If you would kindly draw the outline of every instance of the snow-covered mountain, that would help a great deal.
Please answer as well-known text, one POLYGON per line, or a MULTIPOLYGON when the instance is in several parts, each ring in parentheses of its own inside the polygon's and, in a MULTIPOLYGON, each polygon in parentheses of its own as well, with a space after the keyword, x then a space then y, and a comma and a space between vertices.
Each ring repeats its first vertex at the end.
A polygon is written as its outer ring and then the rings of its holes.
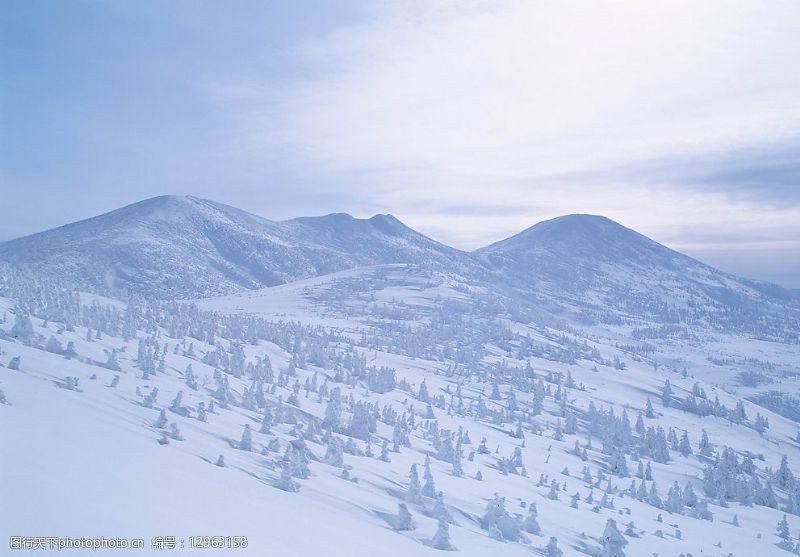
POLYGON ((567 310, 588 321, 617 320, 621 317, 647 318, 666 323, 682 323, 702 319, 713 325, 762 334, 779 333, 799 323, 798 298, 793 293, 778 286, 740 278, 718 270, 660 244, 605 217, 579 214, 560 217, 539 223, 511 237, 476 251, 475 255, 498 272, 514 287, 562 310, 567 310))
POLYGON ((464 270, 479 267, 467 254, 440 244, 408 228, 390 215, 378 215, 369 219, 357 219, 345 214, 274 222, 225 205, 193 197, 163 196, 142 201, 96 217, 0 244, 0 261, 24 266, 41 275, 57 277, 89 290, 110 293, 130 291, 163 298, 195 298, 275 285, 364 265, 387 263, 411 263, 443 269, 464 270))
MULTIPOLYGON (((169 535, 184 555, 436 556, 446 549, 468 557, 498 554, 514 556, 777 555, 800 550, 800 410, 800 362, 794 301, 786 291, 724 274, 601 217, 569 216, 544 223, 470 255, 434 242, 387 215, 363 220, 340 214, 273 222, 230 207, 194 198, 161 196, 99 217, 0 245, 0 477, 0 527, 0 537, 42 536, 140 539, 154 554, 169 535), (96 292, 137 291, 137 296, 103 297, 96 292), (190 303, 174 299, 207 295, 190 303)), ((112 555, 120 550, 102 546, 93 554, 112 555)))
POLYGON ((342 213, 275 222, 226 205, 192 197, 165 196, 149 199, 96 217, 0 244, 0 262, 26 268, 38 276, 54 277, 93 292, 124 295, 130 292, 167 299, 196 299, 268 287, 364 266, 401 263, 453 274, 472 284, 488 285, 500 292, 535 302, 540 309, 562 318, 590 323, 640 319, 663 324, 683 324, 700 321, 722 330, 743 332, 769 338, 797 335, 800 324, 800 296, 778 286, 734 277, 670 249, 605 217, 586 215, 570 215, 542 222, 512 237, 470 253, 451 248, 414 231, 389 214, 361 220, 342 213))

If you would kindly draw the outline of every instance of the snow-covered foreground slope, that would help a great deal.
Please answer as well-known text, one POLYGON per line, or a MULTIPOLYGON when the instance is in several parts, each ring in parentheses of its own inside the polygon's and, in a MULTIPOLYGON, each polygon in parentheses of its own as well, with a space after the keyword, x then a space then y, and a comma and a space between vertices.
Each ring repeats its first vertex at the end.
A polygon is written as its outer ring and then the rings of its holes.
POLYGON ((153 536, 176 536, 175 555, 438 555, 445 544, 461 555, 548 555, 552 537, 563 555, 720 555, 784 555, 800 538, 798 423, 745 400, 766 392, 798 393, 798 347, 689 327, 677 332, 646 322, 583 326, 556 321, 530 303, 456 276, 404 264, 355 269, 263 290, 186 304, 133 300, 129 304, 7 278, 0 304, 0 387, 7 402, 0 405, 0 537, 21 536, 119 537, 144 539, 148 552, 153 536), (248 549, 190 549, 190 536, 247 536, 248 549), (399 504, 406 505, 415 525, 411 530, 397 529, 399 504), (788 540, 775 534, 787 507, 788 540), (435 534, 448 523, 449 537, 435 534))

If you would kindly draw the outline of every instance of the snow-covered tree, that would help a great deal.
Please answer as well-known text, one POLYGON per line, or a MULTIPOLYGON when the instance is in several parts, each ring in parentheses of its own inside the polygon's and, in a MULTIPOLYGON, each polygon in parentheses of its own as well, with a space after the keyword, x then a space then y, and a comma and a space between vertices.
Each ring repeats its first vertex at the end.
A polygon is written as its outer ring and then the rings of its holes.
POLYGON ((422 495, 432 498, 436 497, 437 493, 436 490, 433 476, 431 471, 430 462, 430 458, 427 454, 424 465, 424 474, 423 474, 425 482, 423 486, 421 491, 422 495))
POLYGON ((395 523, 394 528, 398 531, 408 531, 416 529, 416 525, 405 503, 399 503, 397 516, 395 518, 395 523))
POLYGON ((625 557, 624 548, 628 543, 624 536, 619 531, 614 519, 608 518, 605 529, 601 538, 601 557, 625 557))
POLYGON ((787 517, 784 513, 782 520, 777 524, 776 531, 777 536, 781 539, 778 545, 784 549, 791 550, 793 546, 792 545, 791 536, 787 519, 787 517))
POLYGON ((436 549, 443 550, 449 550, 453 549, 450 539, 449 528, 449 524, 443 520, 439 520, 437 530, 431 541, 431 546, 436 549))
POLYGON ((170 425, 170 430, 169 435, 172 439, 180 441, 184 439, 182 435, 176 422, 172 422, 170 425))
POLYGON ((248 451, 248 452, 252 450, 252 434, 250 424, 245 424, 238 446, 239 450, 248 451))
POLYGON ((165 409, 161 408, 158 419, 155 421, 154 426, 158 429, 162 429, 166 427, 168 423, 168 420, 166 414, 165 409))
POLYGON ((406 499, 409 503, 418 504, 422 503, 421 488, 416 464, 412 464, 409 474, 409 484, 406 493, 406 499))
POLYGON ((609 460, 609 471, 619 477, 628 477, 629 473, 626 458, 620 447, 615 447, 609 460))
POLYGON ((295 492, 299 491, 299 484, 292 479, 291 468, 289 462, 286 461, 282 463, 281 476, 275 486, 282 490, 289 492, 295 492))
POLYGON ((438 520, 442 520, 448 523, 454 524, 455 522, 452 516, 444 503, 444 496, 442 492, 439 492, 436 497, 436 501, 431 511, 431 516, 438 520))
POLYGON ((337 438, 331 435, 327 444, 326 451, 324 458, 325 462, 332 466, 339 468, 344 465, 344 453, 341 441, 337 438))
POLYGON ((499 532, 502 540, 517 541, 520 537, 521 529, 518 521, 507 514, 505 506, 505 499, 495 494, 493 498, 487 502, 486 512, 481 520, 481 526, 491 534, 495 529, 499 532))
POLYGON ((563 552, 558 546, 558 541, 556 537, 551 537, 547 545, 543 550, 545 557, 563 557, 563 552))
POLYGON ((679 443, 679 451, 682 456, 687 457, 694 453, 693 452, 691 446, 686 430, 684 430, 681 439, 679 443))
POLYGON ((531 502, 529 505, 529 512, 522 524, 522 529, 526 532, 536 535, 541 535, 541 528, 538 522, 538 510, 535 502, 531 502))

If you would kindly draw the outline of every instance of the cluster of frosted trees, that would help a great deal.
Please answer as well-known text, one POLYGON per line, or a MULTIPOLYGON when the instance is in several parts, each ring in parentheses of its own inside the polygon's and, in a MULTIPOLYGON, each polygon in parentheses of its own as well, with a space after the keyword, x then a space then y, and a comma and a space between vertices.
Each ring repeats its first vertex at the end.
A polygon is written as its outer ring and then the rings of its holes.
MULTIPOLYGON (((157 387, 142 392, 142 405, 159 410, 154 423, 163 444, 182 439, 181 431, 166 411, 207 421, 217 408, 240 407, 260 414, 259 434, 267 434, 277 425, 288 424, 296 435, 283 449, 276 437, 259 447, 248 424, 235 444, 239 450, 274 453, 278 488, 294 492, 310 474, 309 463, 315 459, 305 440, 320 442, 326 447, 323 460, 349 474, 344 455, 367 456, 390 462, 392 454, 412 445, 412 431, 431 444, 434 458, 448 464, 454 477, 464 475, 463 460, 491 452, 484 441, 473 449, 468 431, 440 429, 436 416, 440 412, 468 417, 507 429, 509 436, 523 442, 526 435, 547 433, 557 442, 584 432, 591 436, 585 446, 574 440, 574 454, 586 462, 592 438, 599 439, 607 473, 618 478, 635 477, 627 494, 669 512, 711 519, 707 501, 697 495, 691 483, 673 485, 660 495, 647 462, 667 463, 673 458, 696 456, 707 462, 702 489, 710 500, 770 506, 800 515, 800 486, 784 461, 776 472, 758 470, 751 458, 726 447, 717 453, 705 433, 695 450, 685 432, 646 424, 656 416, 649 399, 632 426, 626 410, 598 409, 592 402, 585 411, 570 403, 570 393, 583 387, 568 373, 536 373, 529 364, 514 366, 505 359, 486 361, 486 344, 492 343, 521 358, 538 357, 570 364, 582 359, 623 370, 625 362, 604 360, 596 349, 570 335, 540 331, 554 342, 544 343, 519 335, 493 318, 511 308, 447 303, 430 310, 373 304, 366 309, 375 319, 373 327, 354 338, 324 327, 272 321, 245 315, 220 315, 202 311, 192 304, 131 298, 124 309, 94 301, 84 305, 79 295, 60 288, 15 287, 19 298, 10 335, 19 342, 71 358, 81 357, 72 343, 63 344, 55 334, 46 339, 35 332, 31 316, 59 324, 60 332, 86 327, 88 342, 106 336, 137 340, 136 364, 143 380, 165 372, 166 338, 182 339, 172 345, 173 352, 215 368, 212 378, 198 377, 190 364, 182 374, 186 389, 211 396, 190 409, 180 391, 167 407, 159 408, 157 387), (388 366, 370 366, 365 353, 374 348, 443 362, 450 386, 434 392, 425 381, 413 386, 388 366), (268 357, 246 358, 245 346, 260 341, 270 341, 290 354, 289 366, 275 371, 268 357), (356 386, 379 394, 402 389, 417 403, 399 410, 358 396, 356 386), (305 398, 325 404, 325 416, 318 419, 301 412, 305 398), (386 425, 392 433, 386 438, 377 435, 379 422, 386 425), (420 322, 413 327, 401 320, 411 315, 420 322), (465 395, 465 384, 481 394, 465 395)), ((534 503, 524 517, 508 513, 503 499, 497 496, 489 504, 481 525, 497 540, 518 541, 526 534, 540 535, 534 503)), ((702 416, 720 416, 738 424, 751 424, 741 401, 731 410, 696 386, 682 399, 666 381, 660 403, 702 416)), ((413 470, 411 491, 432 500, 430 511, 440 523, 431 545, 441 549, 450 549, 449 514, 426 463, 422 482, 413 470)), ((511 454, 497 455, 496 468, 503 474, 528 475, 518 446, 511 454)), ((607 526, 601 546, 610 555, 621 555, 624 540, 613 523, 607 526)), ((410 513, 419 502, 414 494, 398 512, 398 530, 414 526, 410 513)), ((596 483, 586 467, 592 485, 608 482, 598 506, 610 508, 611 480, 598 471, 596 483)), ((96 363, 114 371, 121 370, 117 351, 109 350, 106 361, 96 363)), ((751 426, 763 432, 770 424, 758 414, 751 426)), ((546 555, 560 555, 555 538, 546 545, 546 555)), ((548 483, 554 498, 559 498, 559 483, 553 480, 548 483)))
MULTIPOLYGON (((137 364, 144 379, 163 371, 167 344, 159 339, 160 332, 212 344, 213 349, 198 353, 189 339, 175 344, 174 351, 197 359, 219 370, 214 375, 214 399, 222 409, 232 405, 264 411, 267 394, 274 394, 276 387, 289 389, 285 404, 300 407, 303 394, 316 393, 319 400, 330 399, 322 427, 366 441, 375 433, 377 420, 392 425, 391 447, 407 446, 414 419, 434 419, 435 408, 497 424, 512 424, 511 435, 521 438, 527 432, 541 432, 536 417, 543 412, 546 400, 551 399, 559 419, 552 434, 556 441, 577 433, 581 422, 590 434, 601 440, 611 474, 621 477, 630 476, 628 456, 636 461, 646 457, 660 463, 669 462, 671 449, 686 457, 694 453, 685 432, 666 431, 660 426, 645 426, 641 412, 633 429, 625 411, 618 417, 613 410, 598 410, 592 403, 584 413, 568 404, 569 389, 581 389, 568 373, 538 375, 528 366, 514 368, 503 361, 492 365, 482 362, 482 347, 488 337, 521 353, 542 355, 530 338, 517 336, 489 319, 473 320, 474 316, 448 304, 434 310, 429 324, 412 332, 395 323, 380 323, 375 332, 364 333, 358 342, 322 327, 270 321, 247 316, 223 316, 201 311, 191 304, 131 299, 124 310, 96 302, 82 305, 79 295, 56 289, 55 293, 43 289, 24 297, 16 312, 12 334, 18 341, 71 357, 79 357, 73 345, 63 346, 56 337, 38 339, 26 309, 44 313, 44 319, 63 320, 64 327, 85 326, 96 337, 103 334, 133 338, 139 330, 147 334, 138 341, 137 364), (424 383, 416 390, 390 368, 369 366, 358 346, 377 346, 411 354, 422 354, 409 348, 416 340, 421 345, 439 345, 439 340, 459 341, 424 356, 445 358, 454 362, 450 373, 458 382, 455 390, 431 394, 424 383), (328 376, 320 386, 316 374, 301 384, 294 369, 314 365, 330 371, 330 381, 352 386, 362 381, 373 392, 384 393, 399 387, 410 392, 426 406, 423 415, 393 416, 393 410, 345 397, 328 388, 328 376), (248 362, 242 347, 259 339, 273 341, 292 355, 291 365, 276 376, 267 357, 248 362), (486 397, 464 399, 461 383, 484 382, 486 397), (231 391, 227 375, 251 381, 239 397, 231 391)), ((706 473, 707 494, 712 498, 775 506, 778 499, 769 481, 761 480, 757 473, 743 473, 734 481, 718 479, 728 473, 727 458, 718 457, 706 473)), ((662 404, 702 415, 719 415, 738 423, 749 422, 742 403, 729 410, 716 399, 711 403, 697 384, 684 400, 678 398, 667 380, 661 393, 662 404)), ((429 437, 440 452, 459 455, 440 457, 460 469, 461 450, 455 451, 461 441, 451 432, 429 437)), ((557 345, 569 352, 568 358, 597 356, 564 334, 557 345)), ((511 456, 501 458, 499 468, 507 473, 520 473, 523 467, 511 456)), ((184 377, 188 389, 198 390, 198 380, 189 368, 184 377)), ((116 352, 109 351, 104 367, 120 370, 116 352)), ((795 490, 784 490, 790 512, 796 512, 795 490)), ((710 457, 714 455, 706 436, 698 448, 699 454, 710 457)), ((759 414, 752 426, 762 432, 769 424, 759 414)), ((653 410, 648 400, 645 416, 653 418, 653 410)), ((563 360, 565 353, 550 355, 563 360)), ((585 457, 585 447, 578 455, 585 457)))

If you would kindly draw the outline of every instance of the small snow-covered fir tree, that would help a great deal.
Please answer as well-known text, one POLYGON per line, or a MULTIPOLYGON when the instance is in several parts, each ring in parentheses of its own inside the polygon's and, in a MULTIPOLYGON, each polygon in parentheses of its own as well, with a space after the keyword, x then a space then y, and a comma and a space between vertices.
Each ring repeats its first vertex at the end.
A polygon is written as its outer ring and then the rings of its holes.
POLYGON ((172 422, 170 425, 170 431, 169 435, 172 439, 180 441, 184 439, 180 431, 176 422, 172 422))
POLYGON ((609 518, 602 536, 600 539, 601 543, 601 551, 600 555, 603 557, 625 557, 624 548, 628 542, 617 528, 616 520, 609 518))
POLYGON ((198 385, 193 372, 192 365, 188 364, 184 374, 185 383, 190 389, 194 390, 198 390, 198 385))
POLYGON ((648 397, 646 403, 646 407, 645 414, 648 419, 652 419, 655 418, 655 414, 650 397, 648 397))
POLYGON ((701 455, 706 456, 711 456, 713 453, 713 449, 708 437, 708 435, 705 429, 702 429, 701 439, 698 446, 698 449, 701 455))
POLYGON ((663 387, 661 393, 661 395, 663 406, 668 407, 671 405, 673 392, 669 379, 666 379, 663 387))
POLYGON ((541 535, 541 528, 538 522, 538 510, 535 502, 531 502, 529 505, 529 512, 522 524, 522 529, 526 532, 536 535, 541 535))
POLYGON ((558 482, 554 479, 555 480, 552 480, 548 494, 548 499, 554 500, 558 500, 559 498, 558 494, 559 488, 558 482))
POLYGON ((668 512, 675 513, 681 513, 683 509, 682 492, 680 487, 675 481, 668 492, 667 499, 665 503, 665 508, 668 512))
POLYGON ((291 492, 295 492, 299 491, 299 484, 293 480, 290 465, 288 461, 284 461, 282 464, 281 475, 275 486, 284 491, 291 492))
POLYGON ((174 398, 171 403, 170 408, 173 410, 177 410, 181 407, 183 395, 183 391, 179 390, 174 398))
POLYGON ((162 429, 166 427, 168 423, 168 421, 165 410, 163 407, 160 411, 159 416, 153 425, 158 429, 162 429))
POLYGON ((685 429, 679 443, 679 451, 682 456, 687 457, 693 453, 690 442, 688 438, 687 432, 685 429))
POLYGON ((426 454, 426 459, 424 465, 424 472, 423 474, 425 482, 422 488, 422 495, 433 498, 437 495, 433 476, 432 475, 430 464, 430 457, 426 454))
POLYGON ((461 453, 462 451, 462 445, 460 439, 457 444, 453 454, 452 467, 452 475, 458 477, 463 476, 462 457, 461 453))
POLYGON ((437 531, 431 541, 431 546, 436 549, 443 550, 449 550, 453 549, 450 539, 449 528, 448 522, 440 519, 438 523, 437 531))
POLYGON ((556 537, 551 537, 547 545, 544 549, 544 553, 545 557, 563 557, 563 552, 558 546, 558 541, 556 537))
POLYGON ((691 483, 687 482, 682 494, 682 501, 684 506, 688 507, 693 508, 697 505, 698 501, 697 495, 695 493, 693 487, 691 483))
POLYGON ((409 474, 409 483, 406 494, 406 500, 411 503, 415 504, 419 504, 422 502, 421 493, 421 488, 416 464, 412 464, 409 474))
POLYGON ((780 465, 774 476, 775 485, 781 489, 787 490, 795 485, 795 478, 788 465, 788 457, 784 454, 781 459, 780 465))
POLYGON ((629 473, 626 458, 620 447, 615 447, 609 461, 609 468, 612 473, 619 477, 628 477, 629 473))
POLYGON ((436 497, 436 502, 433 507, 431 511, 431 516, 436 519, 444 521, 453 525, 455 522, 452 516, 445 505, 443 500, 444 496, 442 492, 439 492, 436 497))
POLYGON ((381 448, 381 452, 379 458, 379 460, 386 462, 390 462, 389 452, 388 447, 388 442, 385 440, 383 440, 381 448))
POLYGON ((237 446, 241 450, 250 452, 252 449, 252 434, 250 424, 245 424, 242 434, 241 438, 237 446))
POLYGON ((267 434, 271 431, 270 429, 273 424, 273 418, 272 413, 269 407, 265 408, 263 417, 260 426, 259 432, 263 434, 267 434))
POLYGON ((327 444, 326 452, 324 458, 325 461, 332 466, 339 468, 343 466, 344 462, 344 453, 341 441, 332 435, 327 444))
POLYGON ((494 497, 487 502, 486 511, 481 520, 481 527, 488 531, 490 536, 494 537, 492 533, 496 530, 500 533, 500 537, 495 539, 514 541, 519 540, 521 533, 521 526, 517 518, 509 516, 505 507, 505 498, 495 493, 494 497))
POLYGON ((792 545, 791 536, 787 519, 787 515, 785 513, 782 519, 777 525, 776 530, 776 534, 781 540, 778 545, 784 549, 792 550, 792 545))
POLYGON ((397 516, 395 518, 395 530, 400 531, 409 531, 415 529, 416 526, 410 513, 405 503, 399 503, 397 516))

